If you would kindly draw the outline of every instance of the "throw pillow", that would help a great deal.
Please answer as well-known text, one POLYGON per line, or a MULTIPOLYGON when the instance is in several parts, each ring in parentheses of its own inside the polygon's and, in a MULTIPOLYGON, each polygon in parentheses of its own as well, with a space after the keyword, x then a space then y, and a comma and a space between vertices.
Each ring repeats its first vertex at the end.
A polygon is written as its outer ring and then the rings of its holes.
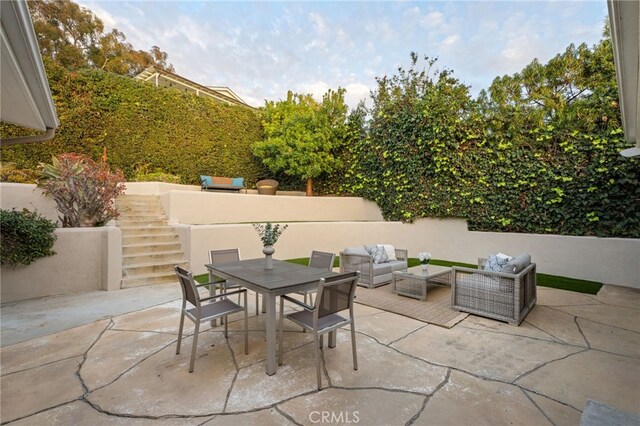
POLYGON ((528 254, 521 254, 511 259, 505 266, 502 271, 515 274, 519 273, 524 269, 531 264, 531 256, 528 254))
POLYGON ((395 249, 392 245, 386 244, 378 244, 378 247, 382 247, 384 248, 388 258, 388 261, 397 261, 397 259, 395 253, 395 249))
POLYGON ((388 261, 388 258, 385 249, 382 247, 378 247, 376 246, 372 253, 373 261, 376 264, 384 263, 388 261))
POLYGON ((244 178, 240 177, 236 178, 233 178, 232 181, 232 186, 240 187, 244 187, 244 178))
POLYGON ((502 268, 507 265, 509 261, 509 257, 505 257, 494 255, 490 255, 487 260, 485 267, 485 271, 498 272, 504 272, 502 268))
POLYGON ((368 254, 373 256, 375 250, 377 250, 378 246, 376 245, 365 245, 364 247, 368 254))
POLYGON ((203 186, 208 187, 213 186, 213 184, 211 176, 201 175, 200 174, 200 179, 203 186))

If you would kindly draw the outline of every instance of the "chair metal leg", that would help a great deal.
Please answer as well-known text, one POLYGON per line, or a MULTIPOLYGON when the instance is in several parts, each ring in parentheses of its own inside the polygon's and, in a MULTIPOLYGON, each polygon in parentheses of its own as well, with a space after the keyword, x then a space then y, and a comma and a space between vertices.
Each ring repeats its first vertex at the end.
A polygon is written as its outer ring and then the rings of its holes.
POLYGON ((228 338, 228 325, 227 316, 224 316, 224 336, 227 340, 228 338))
POLYGON ((280 298, 280 305, 279 328, 279 339, 278 361, 278 365, 282 365, 283 363, 283 327, 284 305, 284 299, 280 298))
MULTIPOLYGON (((256 316, 260 315, 259 314, 259 295, 256 291, 256 316)), ((246 307, 246 302, 245 305, 246 307)))
POLYGON ((192 348, 191 355, 189 370, 190 373, 193 372, 197 347, 197 343, 198 339, 200 323, 199 318, 198 319, 195 323, 195 328, 193 340, 193 344, 192 348))
POLYGON ((245 338, 245 354, 248 355, 248 319, 247 298, 247 294, 245 291, 244 296, 244 304, 245 308, 244 313, 244 318, 245 338))
POLYGON ((357 358, 356 343, 356 338, 354 322, 352 321, 350 325, 351 333, 352 346, 354 370, 358 370, 357 358))
POLYGON ((318 390, 322 389, 321 388, 321 369, 320 356, 321 356, 320 352, 318 334, 317 332, 314 332, 314 348, 316 361, 317 383, 318 390))
POLYGON ((178 337, 177 344, 176 354, 179 354, 180 352, 181 343, 185 316, 184 311, 181 311, 181 315, 180 320, 178 337))

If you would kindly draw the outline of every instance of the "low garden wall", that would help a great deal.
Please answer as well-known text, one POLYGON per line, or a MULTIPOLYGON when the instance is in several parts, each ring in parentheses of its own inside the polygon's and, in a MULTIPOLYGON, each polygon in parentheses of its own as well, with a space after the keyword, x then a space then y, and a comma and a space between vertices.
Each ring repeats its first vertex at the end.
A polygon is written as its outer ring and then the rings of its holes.
POLYGON ((0 208, 6 210, 10 210, 14 208, 21 210, 25 208, 32 211, 36 211, 48 219, 54 221, 58 221, 58 212, 55 203, 52 198, 43 196, 43 191, 34 184, 4 183, 3 181, 0 185, 0 208))
MULTIPOLYGON (((279 259, 307 257, 313 249, 337 253, 346 247, 359 244, 389 243, 409 250, 410 257, 415 257, 419 251, 430 251, 434 258, 475 264, 478 257, 485 257, 491 253, 503 252, 513 255, 529 252, 537 266, 537 272, 597 281, 609 284, 640 288, 640 239, 627 239, 482 232, 468 231, 466 221, 453 219, 421 219, 412 224, 404 224, 400 222, 365 222, 291 223, 276 245, 274 257, 279 259)), ((239 247, 242 258, 262 257, 260 240, 250 224, 226 224, 222 225, 178 225, 187 257, 196 273, 204 273, 208 250, 239 247)))
POLYGON ((382 214, 375 203, 357 197, 306 197, 282 195, 276 196, 211 192, 200 192, 175 190, 161 194, 162 202, 170 222, 175 223, 195 225, 235 223, 246 223, 272 221, 285 222, 355 221, 383 221, 382 214))
POLYGON ((2 267, 0 271, 2 282, 0 288, 0 301, 4 303, 59 294, 72 293, 96 290, 112 290, 119 289, 122 276, 122 242, 121 231, 115 227, 110 226, 98 228, 58 228, 55 232, 57 239, 54 245, 55 255, 39 259, 27 266, 15 267, 2 267))

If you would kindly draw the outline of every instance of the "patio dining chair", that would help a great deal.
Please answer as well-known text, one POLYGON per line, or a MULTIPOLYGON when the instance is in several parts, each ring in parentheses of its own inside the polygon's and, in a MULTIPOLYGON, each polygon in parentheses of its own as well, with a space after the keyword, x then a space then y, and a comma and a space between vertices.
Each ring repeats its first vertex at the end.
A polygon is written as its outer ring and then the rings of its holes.
POLYGON ((317 296, 313 307, 286 295, 280 297, 279 338, 278 365, 283 365, 283 336, 284 300, 288 301, 302 307, 304 310, 285 315, 288 319, 307 330, 313 333, 316 366, 317 384, 318 389, 321 389, 321 370, 320 351, 324 334, 334 331, 346 325, 350 325, 352 346, 353 366, 354 370, 358 369, 357 363, 356 342, 353 306, 356 286, 359 276, 359 272, 351 272, 330 277, 320 279, 317 296), (348 309, 348 318, 343 317, 340 313, 348 309))
MULTIPOLYGON (((209 250, 209 263, 215 265, 226 263, 240 261, 240 256, 239 249, 234 249, 209 250)), ((219 285, 222 292, 226 292, 229 289, 238 289, 243 287, 223 279, 216 279, 212 283, 219 285)), ((259 307, 259 294, 255 293, 256 311, 256 315, 259 315, 260 310, 259 307)))
POLYGON ((228 325, 227 316, 234 313, 244 311, 245 333, 245 354, 248 354, 248 318, 246 306, 247 300, 247 296, 246 289, 237 290, 235 291, 202 298, 197 288, 208 285, 212 283, 196 284, 192 273, 178 266, 175 266, 175 272, 181 285, 183 297, 176 354, 180 354, 180 350, 185 316, 195 323, 195 327, 189 367, 189 373, 193 372, 199 332, 199 328, 201 323, 224 317, 224 337, 228 339, 228 325), (244 294, 244 307, 237 304, 228 299, 229 295, 244 294), (202 302, 213 301, 207 304, 202 304, 202 302), (193 307, 188 309, 187 302, 193 307))
MULTIPOLYGON (((335 257, 334 253, 323 252, 314 250, 311 254, 308 266, 313 268, 324 269, 331 271, 332 270, 335 257)), ((304 296, 304 303, 307 304, 307 296, 309 299, 309 305, 313 305, 313 294, 316 293, 317 289, 310 289, 297 292, 304 296)))

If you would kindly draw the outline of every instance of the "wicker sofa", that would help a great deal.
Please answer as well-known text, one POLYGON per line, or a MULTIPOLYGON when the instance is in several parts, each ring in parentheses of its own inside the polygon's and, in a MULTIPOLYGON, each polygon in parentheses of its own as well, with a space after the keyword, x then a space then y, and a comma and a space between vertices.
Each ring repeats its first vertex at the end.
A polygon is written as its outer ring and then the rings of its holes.
POLYGON ((459 267, 452 267, 451 290, 451 304, 454 309, 519 325, 534 306, 537 300, 536 281, 536 263, 526 262, 528 254, 515 257, 526 260, 521 263, 522 269, 517 269, 512 272, 496 272, 484 270, 487 259, 483 258, 478 259, 478 269, 459 267))
POLYGON ((404 249, 393 248, 396 260, 390 260, 380 263, 374 263, 374 257, 366 250, 377 245, 360 245, 358 246, 348 247, 339 253, 340 259, 340 272, 349 272, 360 271, 361 274, 357 285, 359 285, 371 288, 377 287, 391 282, 392 278, 392 272, 399 271, 406 271, 408 267, 408 250, 404 249))

